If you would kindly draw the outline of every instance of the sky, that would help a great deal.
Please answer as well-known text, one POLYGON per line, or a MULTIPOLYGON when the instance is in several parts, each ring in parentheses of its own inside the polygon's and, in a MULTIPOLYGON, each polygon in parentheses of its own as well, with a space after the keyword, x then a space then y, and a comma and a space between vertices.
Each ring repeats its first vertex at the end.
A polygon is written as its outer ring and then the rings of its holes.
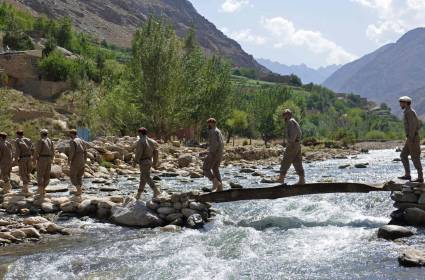
POLYGON ((239 42, 244 50, 258 58, 264 58, 290 65, 303 63, 314 68, 335 64, 345 64, 375 50, 385 44, 395 41, 408 31, 415 28, 425 26, 425 0, 189 0, 200 14, 216 25, 223 33, 239 42))

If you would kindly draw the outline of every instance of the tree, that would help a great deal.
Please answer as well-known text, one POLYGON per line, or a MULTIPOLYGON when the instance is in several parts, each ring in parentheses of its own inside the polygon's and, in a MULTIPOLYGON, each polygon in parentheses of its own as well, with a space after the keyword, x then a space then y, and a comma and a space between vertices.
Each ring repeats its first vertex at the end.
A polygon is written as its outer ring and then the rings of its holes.
POLYGON ((240 135, 244 133, 244 132, 248 127, 249 123, 248 122, 248 115, 246 112, 238 110, 233 110, 230 118, 225 121, 227 122, 225 122, 228 133, 227 143, 230 143, 230 139, 236 134, 240 135))
POLYGON ((74 40, 74 36, 72 28, 72 23, 70 18, 64 18, 59 22, 59 26, 58 31, 56 36, 57 44, 62 47, 71 51, 75 50, 74 49, 74 45, 73 40, 74 40))
POLYGON ((73 70, 73 62, 69 60, 58 50, 54 50, 50 55, 42 59, 39 64, 39 69, 41 70, 42 74, 47 80, 56 81, 66 81, 73 70))
POLYGON ((10 49, 20 51, 25 50, 29 50, 34 49, 34 45, 30 37, 22 31, 7 31, 3 38, 3 46, 4 48, 9 47, 10 49))
POLYGON ((300 78, 294 74, 291 74, 289 80, 289 85, 300 87, 302 86, 302 82, 300 78))

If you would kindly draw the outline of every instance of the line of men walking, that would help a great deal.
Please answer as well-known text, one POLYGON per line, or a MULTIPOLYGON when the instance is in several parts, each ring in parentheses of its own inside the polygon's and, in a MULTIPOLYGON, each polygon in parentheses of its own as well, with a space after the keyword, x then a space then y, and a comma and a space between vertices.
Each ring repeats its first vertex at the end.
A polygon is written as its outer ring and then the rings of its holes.
MULTIPOLYGON (((21 193, 25 195, 31 195, 29 188, 30 176, 34 163, 37 173, 37 194, 40 198, 44 198, 50 179, 51 166, 55 155, 53 143, 49 138, 47 129, 41 129, 40 138, 34 147, 30 139, 26 138, 22 130, 16 131, 15 150, 14 156, 12 144, 7 139, 7 133, 0 132, 0 178, 3 182, 3 193, 11 192, 10 176, 14 160, 19 165, 19 175, 23 184, 21 193)), ((411 107, 412 101, 410 97, 404 96, 399 99, 400 105, 404 112, 404 121, 406 141, 400 156, 406 173, 398 179, 412 180, 408 155, 410 155, 419 177, 412 181, 424 183, 422 167, 420 159, 421 154, 420 139, 419 135, 421 123, 416 113, 411 107)), ((140 181, 136 199, 141 199, 147 183, 151 187, 155 198, 162 193, 151 177, 151 169, 159 166, 159 144, 154 140, 148 137, 148 130, 143 127, 138 130, 139 138, 135 145, 135 155, 133 165, 139 165, 140 171, 140 181)), ((302 162, 302 152, 301 147, 302 131, 300 126, 293 116, 291 110, 287 109, 281 114, 286 125, 285 132, 286 147, 281 164, 280 175, 276 182, 284 184, 287 173, 292 164, 299 177, 298 185, 305 184, 305 174, 302 162)), ((203 165, 203 174, 213 183, 212 192, 223 191, 223 183, 219 168, 224 155, 224 136, 217 127, 217 122, 213 117, 207 120, 208 130, 208 149, 203 165)), ((88 143, 78 137, 76 130, 69 130, 69 154, 68 161, 70 168, 70 181, 76 187, 75 196, 80 197, 83 191, 83 179, 87 157, 88 143)))

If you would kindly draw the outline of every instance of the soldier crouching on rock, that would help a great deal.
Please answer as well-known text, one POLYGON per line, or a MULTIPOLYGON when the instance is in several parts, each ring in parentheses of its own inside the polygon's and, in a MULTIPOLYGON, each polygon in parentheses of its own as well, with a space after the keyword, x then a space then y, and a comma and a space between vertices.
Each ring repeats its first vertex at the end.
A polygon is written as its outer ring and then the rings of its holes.
POLYGON ((147 136, 148 132, 146 128, 143 127, 138 129, 139 136, 139 140, 135 143, 136 151, 134 160, 133 165, 139 164, 140 172, 140 181, 138 191, 135 197, 138 201, 142 197, 146 184, 150 186, 154 193, 154 198, 158 197, 161 193, 160 190, 151 177, 151 169, 152 167, 156 168, 158 164, 158 149, 159 145, 156 141, 152 139, 147 136))
POLYGON ((219 169, 223 157, 224 149, 224 141, 223 136, 220 130, 216 127, 217 121, 213 118, 207 119, 208 129, 208 153, 204 161, 203 166, 203 170, 204 176, 208 178, 213 183, 213 187, 212 192, 223 191, 223 187, 222 180, 219 169))
POLYGON ((49 139, 48 134, 48 130, 43 128, 40 132, 40 138, 35 145, 34 162, 36 166, 37 178, 37 183, 38 187, 37 190, 37 194, 41 200, 45 196, 46 188, 50 181, 50 176, 52 163, 54 156, 54 147, 53 142, 49 139))
POLYGON ((15 160, 18 164, 19 170, 19 175, 23 184, 21 193, 24 195, 31 195, 29 188, 30 179, 30 175, 32 171, 32 156, 34 151, 32 141, 24 136, 24 130, 16 130, 15 151, 15 160))
POLYGON ((10 176, 12 168, 13 160, 13 150, 12 146, 8 140, 7 142, 7 133, 3 132, 0 132, 0 179, 2 180, 2 184, 3 194, 8 194, 11 190, 10 176))

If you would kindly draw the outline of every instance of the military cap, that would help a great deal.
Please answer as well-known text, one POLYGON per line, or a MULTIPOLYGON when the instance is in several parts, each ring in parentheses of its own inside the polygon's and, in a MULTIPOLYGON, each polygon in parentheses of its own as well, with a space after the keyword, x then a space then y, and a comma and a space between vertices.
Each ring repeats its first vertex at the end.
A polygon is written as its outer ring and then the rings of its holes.
POLYGON ((71 134, 77 135, 77 130, 75 129, 70 129, 69 132, 71 134))
POLYGON ((148 131, 145 127, 140 127, 138 130, 138 132, 144 135, 145 135, 149 132, 148 131))
POLYGON ((207 123, 217 123, 216 119, 214 118, 209 118, 207 121, 207 123))
POLYGON ((412 101, 412 99, 408 96, 403 96, 401 97, 400 97, 399 101, 402 102, 406 102, 411 103, 412 101))
POLYGON ((8 136, 7 133, 3 132, 0 132, 0 137, 7 137, 8 136))
POLYGON ((16 132, 16 134, 20 135, 24 133, 23 129, 17 129, 16 132))
POLYGON ((40 134, 45 135, 47 135, 49 133, 47 129, 41 129, 40 132, 40 134))

